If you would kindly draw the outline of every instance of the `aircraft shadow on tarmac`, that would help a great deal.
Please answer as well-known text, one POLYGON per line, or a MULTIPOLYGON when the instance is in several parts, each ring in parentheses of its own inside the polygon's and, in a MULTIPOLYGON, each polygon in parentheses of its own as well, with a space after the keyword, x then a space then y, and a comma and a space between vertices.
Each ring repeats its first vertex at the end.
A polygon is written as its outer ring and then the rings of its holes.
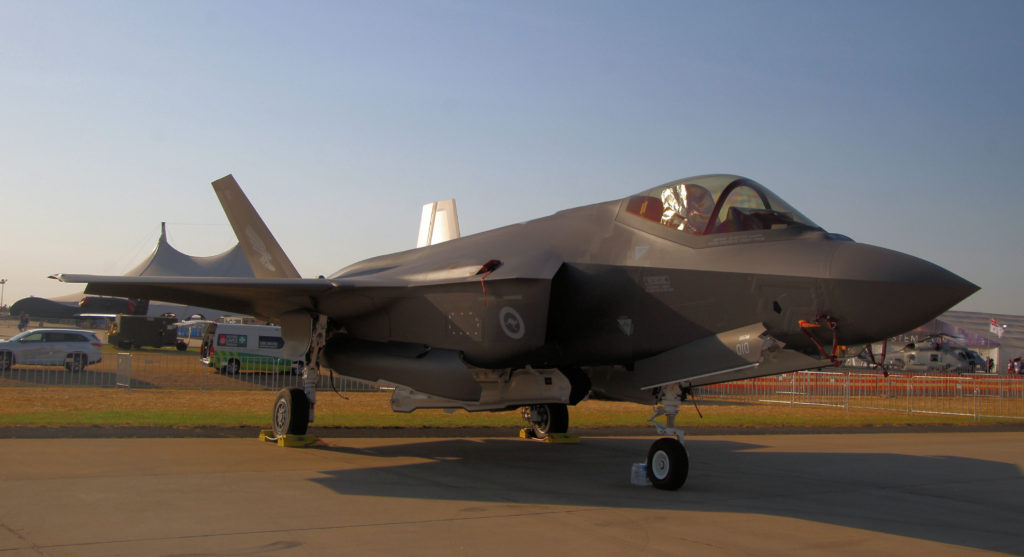
POLYGON ((432 500, 462 500, 486 503, 637 508, 677 511, 751 513, 794 518, 988 550, 1021 553, 1020 526, 1024 521, 1024 477, 1016 465, 964 457, 925 457, 896 454, 867 453, 759 451, 760 445, 728 441, 689 439, 690 476, 681 492, 667 492, 629 484, 631 464, 643 460, 650 439, 586 438, 580 446, 550 445, 513 440, 428 440, 362 449, 333 446, 322 449, 382 459, 381 463, 364 468, 328 471, 316 482, 345 495, 391 496, 432 500), (425 459, 415 464, 390 465, 387 459, 425 459))

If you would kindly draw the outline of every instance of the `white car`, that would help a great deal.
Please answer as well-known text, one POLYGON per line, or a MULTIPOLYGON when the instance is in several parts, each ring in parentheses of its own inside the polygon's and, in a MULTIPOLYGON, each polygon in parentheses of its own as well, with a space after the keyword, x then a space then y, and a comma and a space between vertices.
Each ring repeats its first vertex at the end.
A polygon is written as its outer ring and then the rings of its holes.
POLYGON ((73 372, 82 371, 86 365, 101 362, 101 343, 94 333, 86 330, 46 328, 25 331, 5 341, 0 341, 0 371, 9 371, 14 364, 43 365, 63 365, 66 370, 73 372))

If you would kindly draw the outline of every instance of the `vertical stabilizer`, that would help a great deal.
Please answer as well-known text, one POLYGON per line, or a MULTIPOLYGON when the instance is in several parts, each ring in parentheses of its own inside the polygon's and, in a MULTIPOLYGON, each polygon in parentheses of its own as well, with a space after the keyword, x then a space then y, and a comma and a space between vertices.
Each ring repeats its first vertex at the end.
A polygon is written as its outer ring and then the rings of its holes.
POLYGON ((231 174, 212 182, 213 187, 254 273, 256 278, 301 278, 299 274, 231 174))
POLYGON ((458 219, 454 199, 450 199, 426 204, 423 207, 419 232, 417 247, 429 246, 460 237, 458 219))

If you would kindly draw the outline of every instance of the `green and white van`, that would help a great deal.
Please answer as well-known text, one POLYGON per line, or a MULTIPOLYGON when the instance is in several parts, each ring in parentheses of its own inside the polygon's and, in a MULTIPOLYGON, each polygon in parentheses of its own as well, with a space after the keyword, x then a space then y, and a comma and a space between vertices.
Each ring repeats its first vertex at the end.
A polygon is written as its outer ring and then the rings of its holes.
POLYGON ((211 323, 205 330, 200 351, 201 361, 205 364, 227 374, 237 374, 240 370, 300 373, 303 362, 284 359, 282 352, 285 344, 279 326, 218 323, 211 323))

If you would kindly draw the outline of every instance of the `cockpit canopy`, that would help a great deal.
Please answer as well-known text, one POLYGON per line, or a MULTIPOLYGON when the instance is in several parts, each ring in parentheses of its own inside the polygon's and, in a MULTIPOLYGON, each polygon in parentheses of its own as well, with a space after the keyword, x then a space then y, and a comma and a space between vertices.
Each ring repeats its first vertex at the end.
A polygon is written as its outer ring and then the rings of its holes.
POLYGON ((705 175, 685 179, 656 187, 629 198, 625 210, 629 213, 657 223, 668 228, 699 236, 735 232, 759 230, 772 230, 797 226, 820 230, 819 226, 763 186, 752 180, 734 175, 705 175))

